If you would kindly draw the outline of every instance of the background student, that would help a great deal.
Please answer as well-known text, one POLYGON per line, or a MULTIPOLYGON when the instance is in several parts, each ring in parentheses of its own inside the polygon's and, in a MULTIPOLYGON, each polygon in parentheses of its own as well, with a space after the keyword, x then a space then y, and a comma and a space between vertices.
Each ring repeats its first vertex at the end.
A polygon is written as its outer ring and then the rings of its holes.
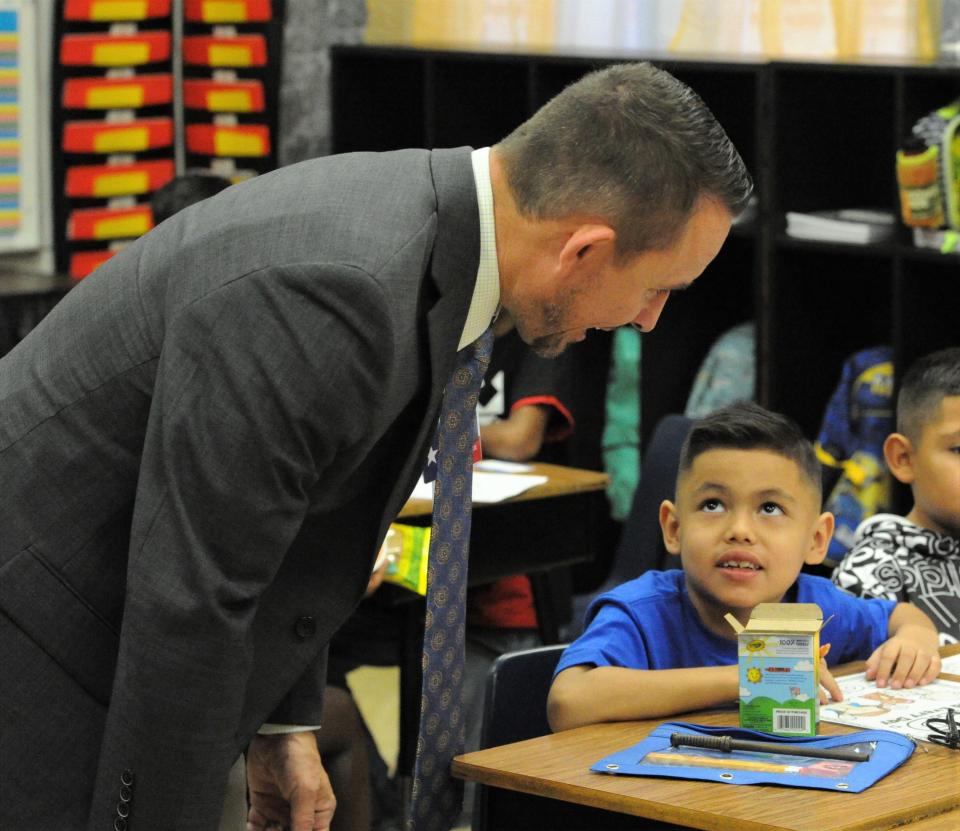
MULTIPOLYGON (((867 658, 867 677, 895 688, 930 683, 940 670, 936 631, 927 616, 910 604, 855 598, 837 589, 829 580, 801 573, 802 565, 822 562, 833 527, 832 515, 821 512, 820 468, 810 444, 792 420, 746 401, 720 410, 695 423, 681 453, 675 502, 663 501, 659 518, 668 552, 680 555, 683 570, 651 571, 597 598, 588 610, 589 627, 562 655, 548 699, 548 718, 555 731, 597 722, 651 718, 735 702, 739 689, 736 635, 724 617, 730 611, 745 625, 757 603, 784 601, 818 603, 827 621, 820 638, 831 645, 829 664, 867 658)), ((842 694, 823 662, 820 682, 836 701, 842 694)))
POLYGON ((910 602, 928 614, 940 632, 940 644, 960 642, 960 346, 934 352, 917 360, 904 375, 897 400, 897 431, 887 436, 882 449, 892 476, 911 487, 914 505, 905 517, 883 513, 866 519, 857 530, 857 541, 832 574, 835 584, 857 595, 910 602))

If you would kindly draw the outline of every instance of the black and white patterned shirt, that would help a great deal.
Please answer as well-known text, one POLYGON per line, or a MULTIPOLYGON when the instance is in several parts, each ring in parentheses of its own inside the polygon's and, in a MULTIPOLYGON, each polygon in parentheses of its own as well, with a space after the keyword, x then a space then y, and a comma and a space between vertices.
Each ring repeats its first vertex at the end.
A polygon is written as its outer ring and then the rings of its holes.
POLYGON ((888 514, 878 514, 862 522, 857 530, 856 541, 832 575, 833 582, 841 588, 859 596, 883 598, 912 603, 929 616, 939 631, 941 645, 960 642, 960 539, 921 527, 900 516, 888 514))

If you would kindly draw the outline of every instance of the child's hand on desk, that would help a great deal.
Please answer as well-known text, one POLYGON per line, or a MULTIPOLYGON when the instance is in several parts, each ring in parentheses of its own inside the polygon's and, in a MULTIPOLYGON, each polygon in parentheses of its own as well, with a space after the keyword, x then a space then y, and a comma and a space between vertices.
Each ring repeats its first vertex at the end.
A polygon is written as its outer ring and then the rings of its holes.
POLYGON ((825 652, 822 651, 822 657, 820 658, 819 679, 820 686, 819 693, 819 701, 821 705, 827 704, 829 699, 836 702, 843 700, 843 695, 841 689, 829 670, 825 658, 825 652))
POLYGON ((882 688, 888 685, 894 689, 911 688, 917 685, 926 685, 936 678, 942 668, 938 648, 938 640, 936 631, 922 625, 907 624, 900 627, 896 634, 875 650, 867 661, 865 677, 869 680, 876 679, 877 686, 882 688))

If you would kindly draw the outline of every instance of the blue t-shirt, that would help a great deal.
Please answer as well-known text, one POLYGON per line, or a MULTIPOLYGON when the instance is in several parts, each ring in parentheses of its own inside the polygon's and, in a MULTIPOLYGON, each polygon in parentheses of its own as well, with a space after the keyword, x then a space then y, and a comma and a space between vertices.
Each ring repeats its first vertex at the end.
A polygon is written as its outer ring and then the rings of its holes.
MULTIPOLYGON (((683 570, 648 572, 596 598, 588 609, 586 631, 564 651, 554 674, 575 665, 610 666, 653 670, 737 664, 737 644, 735 639, 721 638, 704 626, 688 594, 683 570)), ((817 603, 823 611, 824 619, 832 617, 821 631, 821 643, 831 643, 828 665, 865 659, 888 638, 888 619, 896 603, 887 600, 858 598, 840 590, 825 578, 801 574, 784 599, 789 602, 817 603)))

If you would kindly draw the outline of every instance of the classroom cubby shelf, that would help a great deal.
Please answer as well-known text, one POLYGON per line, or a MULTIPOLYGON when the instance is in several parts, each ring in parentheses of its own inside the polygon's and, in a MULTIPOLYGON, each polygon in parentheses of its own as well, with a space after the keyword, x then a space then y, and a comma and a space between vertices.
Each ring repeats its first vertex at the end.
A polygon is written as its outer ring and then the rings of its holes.
MULTIPOLYGON (((893 344, 896 366, 904 366, 923 353, 960 342, 960 257, 912 248, 906 227, 893 243, 861 246, 793 240, 784 234, 785 212, 872 205, 899 212, 894 171, 895 150, 917 117, 960 96, 960 64, 943 61, 889 64, 873 61, 847 63, 696 59, 660 54, 441 49, 394 46, 336 46, 332 53, 333 149, 338 152, 420 146, 485 145, 499 140, 563 87, 593 69, 621 61, 652 60, 695 88, 724 125, 754 175, 759 201, 756 219, 734 230, 718 258, 693 290, 674 296, 655 331, 644 337, 641 374, 642 428, 644 444, 660 415, 682 411, 696 371, 718 334, 750 317, 757 322, 757 389, 761 403, 796 416, 809 436, 815 436, 844 359, 856 350, 880 343, 893 344)), ((591 335, 581 356, 591 372, 581 373, 582 398, 602 406, 609 338, 591 335)))

